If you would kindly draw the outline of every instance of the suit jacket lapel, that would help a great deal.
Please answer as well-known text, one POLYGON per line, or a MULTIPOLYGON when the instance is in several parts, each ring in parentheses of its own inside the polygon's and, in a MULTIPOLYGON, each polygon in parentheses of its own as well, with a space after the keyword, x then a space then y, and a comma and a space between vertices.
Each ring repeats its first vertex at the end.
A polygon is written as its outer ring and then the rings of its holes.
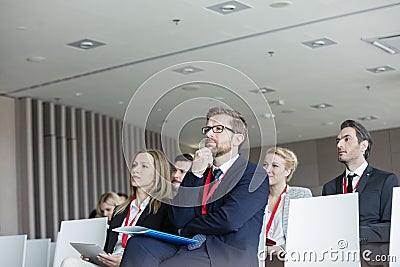
POLYGON ((356 190, 356 192, 363 192, 364 189, 368 181, 373 170, 373 167, 370 165, 368 165, 363 174, 361 178, 360 176, 360 180, 358 186, 356 190))
POLYGON ((148 204, 145 209, 142 213, 138 219, 136 223, 136 225, 140 226, 142 225, 144 220, 150 215, 149 212, 149 204, 148 204))
MULTIPOLYGON (((232 165, 227 172, 228 173, 225 173, 220 185, 221 186, 218 186, 217 190, 225 190, 222 192, 227 192, 231 190, 238 182, 241 178, 245 169, 247 164, 246 160, 240 156, 238 158, 232 165), (224 176, 227 175, 226 177, 224 176)), ((218 195, 220 194, 215 194, 218 195)))
POLYGON ((124 211, 118 214, 114 215, 114 217, 110 226, 113 229, 121 226, 128 212, 130 205, 128 205, 127 208, 124 209, 124 211))
POLYGON ((345 175, 345 171, 344 171, 341 176, 337 177, 336 180, 336 194, 341 194, 345 193, 343 191, 343 178, 345 175))
POLYGON ((116 228, 121 226, 127 214, 128 210, 130 207, 130 205, 128 205, 123 212, 120 213, 115 215, 114 216, 111 221, 109 232, 108 240, 107 245, 106 243, 107 248, 105 248, 107 252, 113 252, 115 244, 116 244, 118 237, 118 233, 112 231, 112 229, 116 228))

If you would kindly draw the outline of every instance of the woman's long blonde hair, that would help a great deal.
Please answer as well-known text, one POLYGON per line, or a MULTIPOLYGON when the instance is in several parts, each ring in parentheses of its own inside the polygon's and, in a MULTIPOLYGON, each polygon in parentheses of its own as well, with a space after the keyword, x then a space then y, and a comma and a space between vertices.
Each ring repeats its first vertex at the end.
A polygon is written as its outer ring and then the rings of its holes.
MULTIPOLYGON (((162 151, 155 149, 140 150, 134 157, 131 164, 131 169, 133 164, 133 163, 138 154, 145 153, 152 156, 153 161, 154 175, 154 182, 151 188, 147 189, 146 193, 150 195, 151 198, 149 204, 149 212, 156 214, 162 202, 170 200, 173 196, 172 185, 172 179, 170 169, 170 164, 164 153, 162 151)), ((132 199, 135 195, 136 191, 136 186, 135 188, 131 183, 130 188, 130 197, 123 203, 115 209, 115 214, 121 213, 130 204, 132 199)))
POLYGON ((96 216, 101 217, 103 216, 101 209, 101 205, 104 203, 114 207, 112 208, 114 208, 120 204, 122 203, 121 199, 116 192, 106 192, 99 197, 98 203, 96 209, 96 216))

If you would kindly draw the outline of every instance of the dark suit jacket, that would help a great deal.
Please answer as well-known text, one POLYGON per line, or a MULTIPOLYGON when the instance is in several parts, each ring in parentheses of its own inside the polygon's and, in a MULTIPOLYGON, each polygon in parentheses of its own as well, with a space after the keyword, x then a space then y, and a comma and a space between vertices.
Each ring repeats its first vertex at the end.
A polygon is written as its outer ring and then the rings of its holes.
MULTIPOLYGON (((150 213, 149 215, 149 204, 145 209, 141 215, 138 219, 136 225, 139 226, 147 227, 152 229, 170 233, 177 234, 177 229, 171 222, 168 217, 168 204, 162 203, 156 214, 150 213)), ((119 233, 112 231, 112 229, 122 226, 124 220, 131 205, 128 205, 123 212, 113 215, 107 232, 106 243, 105 241, 104 251, 108 253, 112 253, 115 245, 117 241, 119 233)))
MULTIPOLYGON (((240 156, 234 163, 225 175, 210 201, 206 206, 207 214, 202 215, 200 206, 185 207, 171 207, 170 212, 170 216, 173 223, 179 228, 181 228, 181 235, 187 237, 192 237, 197 234, 205 234, 207 237, 205 245, 213 267, 240 266, 240 267, 253 266, 258 266, 258 260, 257 256, 260 234, 263 221, 264 210, 268 200, 269 182, 267 175, 264 169, 257 165, 248 161, 240 156)), ((208 168, 201 179, 189 172, 186 175, 176 198, 182 198, 189 197, 200 203, 204 184, 209 170, 208 168), (190 192, 190 196, 181 195, 181 187, 195 187, 197 191, 190 192)))
MULTIPOLYGON (((398 180, 395 174, 387 172, 374 168, 369 164, 362 176, 356 191, 359 195, 359 213, 360 235, 360 242, 389 242, 390 236, 390 226, 392 203, 392 188, 398 186, 398 180)), ((343 179, 345 172, 323 186, 322 196, 323 195, 343 194, 343 179)))

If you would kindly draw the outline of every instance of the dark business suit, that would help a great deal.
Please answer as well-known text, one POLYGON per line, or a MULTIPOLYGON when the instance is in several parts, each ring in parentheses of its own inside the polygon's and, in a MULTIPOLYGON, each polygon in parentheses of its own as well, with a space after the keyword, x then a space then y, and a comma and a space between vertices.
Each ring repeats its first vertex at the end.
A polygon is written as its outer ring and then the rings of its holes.
MULTIPOLYGON (((359 195, 359 213, 360 239, 363 250, 364 244, 370 244, 369 246, 378 254, 382 253, 387 255, 388 244, 390 237, 390 227, 392 204, 392 197, 393 187, 398 186, 398 180, 395 174, 380 170, 368 165, 362 176, 356 191, 359 195)), ((343 178, 345 174, 344 173, 326 184, 323 187, 322 195, 326 195, 343 194, 343 178)), ((365 247, 365 249, 370 247, 365 247)))
POLYGON ((206 206, 207 214, 202 216, 200 203, 204 185, 209 169, 207 169, 203 177, 199 178, 188 172, 175 199, 179 205, 179 200, 188 197, 194 202, 184 207, 173 206, 170 210, 171 221, 181 230, 181 235, 185 237, 192 237, 197 234, 203 234, 207 236, 205 243, 199 248, 189 252, 185 246, 177 246, 143 237, 134 240, 130 238, 120 267, 134 266, 138 267, 159 266, 202 266, 223 267, 231 266, 236 267, 253 267, 258 266, 258 256, 257 258, 259 239, 263 220, 264 210, 268 200, 269 182, 265 170, 240 156, 233 164, 222 180, 212 197, 206 206), (181 190, 183 186, 194 190, 185 196, 186 190, 181 190))
MULTIPOLYGON (((154 212, 149 213, 149 204, 145 209, 139 218, 136 224, 138 226, 142 226, 150 228, 156 230, 158 230, 174 234, 177 234, 177 228, 173 226, 168 217, 168 205, 162 203, 156 214, 152 213, 154 212)), ((112 231, 114 228, 121 227, 124 220, 131 205, 128 205, 123 212, 113 215, 110 224, 107 234, 106 243, 105 241, 104 251, 108 253, 112 253, 118 238, 119 233, 112 231)))

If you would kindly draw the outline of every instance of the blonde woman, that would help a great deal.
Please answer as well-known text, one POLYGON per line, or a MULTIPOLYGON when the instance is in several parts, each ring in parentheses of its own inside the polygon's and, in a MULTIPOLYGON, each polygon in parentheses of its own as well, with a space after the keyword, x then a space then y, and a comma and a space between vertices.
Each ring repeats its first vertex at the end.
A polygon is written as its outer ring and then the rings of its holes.
POLYGON ((113 192, 106 192, 100 196, 96 209, 96 217, 108 217, 108 223, 110 223, 115 207, 122 203, 121 199, 117 193, 113 192))
POLYGON ((270 188, 268 200, 268 204, 265 212, 266 226, 266 243, 265 250, 266 254, 277 253, 285 249, 287 230, 288 216, 290 200, 299 198, 312 197, 310 189, 306 188, 289 186, 288 183, 291 179, 298 164, 297 158, 293 151, 286 148, 278 147, 267 149, 263 167, 268 173, 270 188))
MULTIPOLYGON (((122 226, 130 226, 135 225, 142 226, 174 234, 177 234, 177 229, 173 226, 168 217, 168 205, 162 202, 172 198, 172 190, 170 165, 164 153, 158 150, 150 149, 138 152, 135 156, 131 166, 130 185, 130 196, 127 201, 116 207, 110 223, 105 244, 104 251, 108 254, 99 254, 97 258, 107 266, 116 267, 120 264, 125 247, 130 236, 112 231, 112 229, 122 226)), ((75 261, 66 266, 90 266, 90 263, 81 261, 79 265, 75 261)), ((82 255, 83 260, 90 260, 82 255)))

